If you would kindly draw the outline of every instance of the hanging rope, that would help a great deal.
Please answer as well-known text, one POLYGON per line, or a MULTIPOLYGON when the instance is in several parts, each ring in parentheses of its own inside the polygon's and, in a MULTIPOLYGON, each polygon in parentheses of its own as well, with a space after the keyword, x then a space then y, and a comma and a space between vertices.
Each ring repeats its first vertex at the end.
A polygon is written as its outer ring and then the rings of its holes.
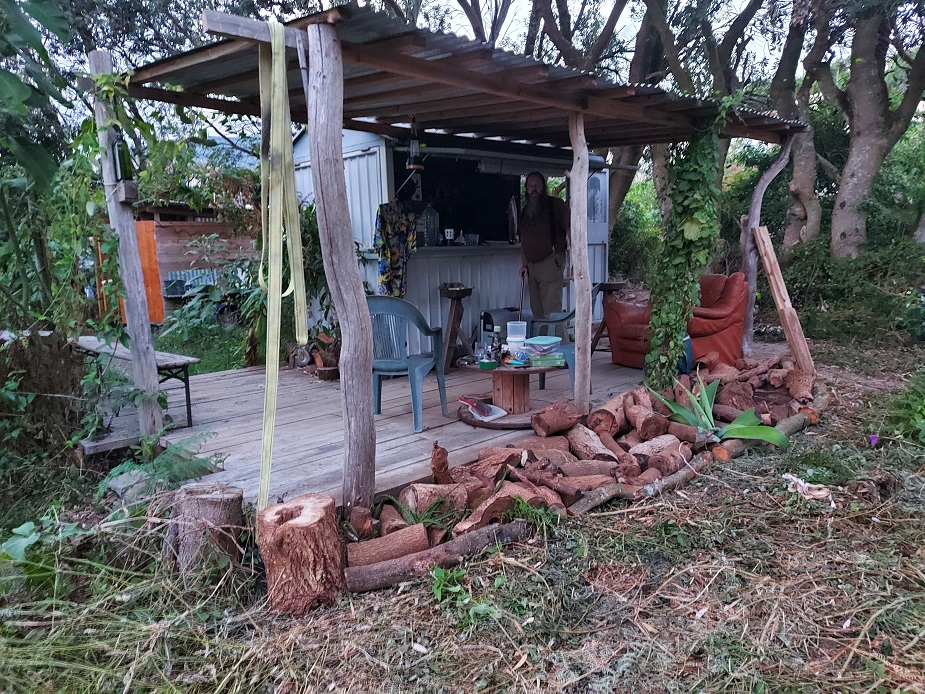
POLYGON ((296 341, 304 348, 308 341, 307 314, 301 241, 300 218, 296 195, 287 82, 284 26, 272 19, 268 22, 271 38, 271 46, 260 45, 259 68, 262 129, 261 156, 262 251, 258 277, 259 284, 267 293, 266 373, 260 482, 257 503, 258 511, 268 504, 279 375, 280 321, 282 297, 294 292, 296 341), (284 238, 288 249, 289 259, 289 286, 284 294, 282 288, 284 238), (264 262, 268 266, 264 275, 264 262))

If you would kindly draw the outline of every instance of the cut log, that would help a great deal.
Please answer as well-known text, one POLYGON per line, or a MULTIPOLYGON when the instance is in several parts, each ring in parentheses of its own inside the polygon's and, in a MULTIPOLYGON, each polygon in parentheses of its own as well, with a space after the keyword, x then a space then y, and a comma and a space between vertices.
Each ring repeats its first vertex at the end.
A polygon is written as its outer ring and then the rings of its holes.
POLYGON ((567 432, 566 436, 572 452, 579 460, 590 460, 594 459, 603 460, 617 460, 615 454, 602 444, 600 438, 591 430, 581 424, 577 424, 567 432))
POLYGON ((551 510, 560 515, 564 516, 566 512, 566 507, 560 496, 553 490, 548 487, 534 484, 526 475, 521 474, 523 471, 515 469, 511 469, 511 478, 518 483, 526 487, 543 498, 547 507, 551 510))
MULTIPOLYGON (((671 416, 672 410, 661 400, 657 398, 652 398, 652 408, 654 412, 667 418, 671 416)), ((659 393, 666 401, 674 401, 674 391, 670 388, 666 388, 659 392, 659 393)))
POLYGON ((626 398, 630 396, 630 392, 624 392, 611 399, 598 407, 589 414, 586 421, 588 428, 596 431, 600 428, 604 428, 613 436, 618 436, 628 428, 624 410, 626 398))
POLYGON ((347 544, 347 562, 349 566, 364 566, 425 550, 431 547, 426 526, 421 522, 375 539, 347 544))
POLYGON ((793 360, 790 355, 786 355, 780 359, 780 367, 788 371, 796 368, 793 360))
POLYGON ((769 408, 772 424, 776 426, 779 423, 791 415, 790 409, 786 406, 780 405, 774 405, 769 408))
POLYGON ((608 485, 613 483, 614 479, 611 475, 588 475, 584 476, 572 477, 568 478, 568 482, 580 492, 586 492, 599 487, 608 485))
POLYGON ((566 505, 571 505, 581 497, 582 491, 579 486, 573 483, 571 478, 562 477, 550 471, 536 471, 524 470, 520 473, 535 485, 548 487, 557 493, 566 505))
POLYGON ((767 381, 767 374, 762 374, 751 377, 745 382, 754 389, 762 387, 767 381))
POLYGON ((713 411, 714 418, 729 423, 734 421, 743 411, 731 406, 718 404, 714 404, 712 412, 713 411))
POLYGON ((814 378, 813 373, 796 369, 793 369, 786 377, 786 385, 788 390, 793 398, 804 404, 813 399, 812 389, 814 378))
POLYGON ((691 391, 691 377, 687 374, 681 374, 677 377, 674 389, 674 400, 677 404, 690 409, 691 405, 690 399, 686 391, 691 391))
POLYGON ((719 379, 724 384, 731 383, 738 380, 739 372, 735 367, 727 364, 719 363, 712 367, 708 373, 701 375, 704 384, 708 384, 719 379))
POLYGON ((703 365, 707 370, 711 369, 719 363, 719 352, 713 351, 702 356, 697 360, 697 364, 703 365))
POLYGON ((631 391, 634 405, 641 406, 651 410, 653 409, 652 398, 648 389, 644 386, 638 386, 631 391))
POLYGON ((625 483, 629 480, 639 476, 643 470, 634 457, 633 463, 621 463, 618 467, 613 470, 612 475, 618 482, 625 483))
POLYGON ((681 444, 680 448, 667 448, 660 452, 650 457, 648 463, 648 469, 656 468, 664 476, 668 476, 675 473, 684 468, 693 457, 691 449, 687 445, 681 444))
POLYGON ((505 481, 497 492, 477 507, 468 518, 456 524, 453 530, 454 537, 482 528, 513 510, 515 498, 519 498, 531 506, 538 507, 545 506, 546 502, 542 496, 524 485, 505 481))
POLYGON ((495 525, 471 532, 425 551, 397 559, 362 567, 347 567, 346 572, 347 589, 353 592, 362 592, 387 588, 412 579, 426 575, 435 566, 449 568, 458 564, 466 557, 476 554, 490 547, 515 543, 527 539, 532 532, 532 527, 525 522, 518 521, 501 525, 495 525))
POLYGON ((779 369, 770 369, 767 375, 767 382, 771 387, 780 388, 785 386, 787 376, 790 371, 789 369, 781 368, 779 369))
POLYGON ((612 452, 618 462, 626 464, 632 464, 636 460, 618 444, 608 432, 601 430, 595 432, 598 436, 601 442, 606 448, 612 452))
POLYGON ((506 454, 513 457, 508 462, 511 464, 524 464, 524 452, 526 452, 526 462, 537 460, 537 454, 532 450, 518 448, 496 447, 485 447, 478 450, 478 459, 484 459, 498 455, 506 454))
POLYGON ((696 477, 703 468, 713 461, 713 457, 708 453, 704 452, 697 455, 693 459, 685 468, 674 474, 663 478, 652 483, 641 486, 640 491, 640 498, 650 498, 661 494, 665 491, 676 489, 685 483, 696 477))
POLYGON ((164 555, 175 559, 178 571, 184 575, 226 558, 237 564, 243 553, 238 538, 244 528, 242 504, 243 500, 243 490, 229 485, 210 483, 190 483, 182 486, 175 494, 169 529, 164 542, 164 555))
POLYGON ((578 412, 570 402, 556 402, 534 413, 531 418, 531 424, 536 434, 543 438, 568 430, 578 422, 580 417, 578 412))
POLYGON ((385 536, 407 527, 408 523, 397 508, 390 504, 383 504, 380 513, 379 522, 380 520, 380 532, 382 536, 385 536))
POLYGON ((734 382, 719 386, 714 404, 733 407, 741 411, 746 411, 756 406, 753 396, 754 390, 748 383, 740 382, 734 382))
POLYGON ((559 470, 565 477, 577 477, 591 475, 602 475, 613 476, 613 471, 620 466, 619 462, 612 461, 590 460, 584 460, 559 466, 559 470))
POLYGON ((435 441, 433 445, 431 461, 431 471, 433 478, 434 484, 452 484, 454 481, 448 470, 448 452, 435 441))
POLYGON ((510 466, 509 462, 513 465, 519 464, 521 458, 515 453, 511 455, 503 454, 494 455, 464 464, 451 470, 451 474, 456 480, 459 475, 470 475, 487 482, 493 483, 501 481, 505 477, 510 466))
POLYGON ((437 525, 432 525, 427 528, 428 539, 430 547, 434 547, 440 544, 445 538, 447 532, 444 527, 437 525))
POLYGON ((756 368, 761 364, 760 360, 748 357, 744 357, 736 360, 733 365, 738 371, 747 371, 756 368))
POLYGON ((542 450, 553 449, 557 449, 565 452, 569 452, 569 444, 565 436, 556 436, 544 437, 531 436, 520 439, 518 439, 507 444, 507 448, 522 448, 530 450, 539 455, 542 450))
POLYGON ((635 446, 643 442, 634 428, 615 442, 626 451, 630 451, 635 446))
POLYGON ((361 506, 355 506, 350 511, 348 521, 355 533, 358 539, 363 540, 369 539, 375 536, 374 530, 372 514, 369 508, 361 506))
POLYGON ((662 435, 666 433, 668 428, 668 420, 664 416, 657 414, 652 410, 642 405, 635 405, 626 409, 627 417, 642 440, 647 441, 662 435))
POLYGON ((419 515, 434 507, 436 512, 441 514, 464 511, 467 503, 467 493, 465 487, 461 484, 447 484, 435 485, 418 483, 409 485, 402 490, 398 499, 401 504, 419 515))
POLYGON ((556 467, 560 465, 572 462, 579 460, 569 452, 565 452, 557 449, 546 449, 538 452, 538 456, 537 461, 542 461, 546 464, 556 467))
POLYGON ((257 542, 265 568, 269 600, 274 610, 280 613, 303 615, 318 605, 333 602, 344 585, 343 558, 343 546, 338 524, 334 499, 326 495, 310 494, 297 497, 285 503, 267 506, 257 514, 257 542))
POLYGON ((709 436, 708 432, 702 431, 692 426, 675 422, 669 422, 668 433, 675 436, 682 441, 690 443, 695 446, 704 446, 709 436))
POLYGON ((649 484, 661 479, 663 476, 659 470, 653 467, 650 467, 639 475, 638 477, 628 480, 628 484, 639 487, 649 484))
POLYGON ((664 434, 653 439, 643 442, 633 448, 628 452, 647 464, 650 457, 655 455, 668 448, 679 448, 681 444, 680 440, 676 436, 669 434, 664 434))
POLYGON ((778 365, 780 358, 778 355, 765 360, 759 361, 751 368, 740 371, 738 378, 739 381, 747 381, 754 377, 767 374, 769 370, 778 365))

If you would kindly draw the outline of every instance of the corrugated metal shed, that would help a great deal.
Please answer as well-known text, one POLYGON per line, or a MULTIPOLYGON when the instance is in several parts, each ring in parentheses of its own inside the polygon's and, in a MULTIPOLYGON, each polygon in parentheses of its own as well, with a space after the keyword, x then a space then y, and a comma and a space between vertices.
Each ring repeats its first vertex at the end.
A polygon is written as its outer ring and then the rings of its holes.
MULTIPOLYGON (((342 45, 344 62, 344 127, 406 138, 412 116, 425 131, 562 147, 569 145, 568 116, 576 112, 584 112, 586 136, 591 147, 684 141, 712 122, 719 110, 716 102, 674 94, 650 85, 613 83, 582 71, 549 64, 453 35, 414 28, 395 18, 352 3, 288 23, 291 29, 319 21, 319 14, 333 22, 342 45)), ((206 46, 141 67, 130 79, 128 91, 136 96, 255 115, 259 114, 258 51, 256 43, 235 39, 206 46), (182 88, 182 92, 166 90, 167 86, 182 88)), ((802 124, 740 107, 723 127, 727 134, 778 143, 786 134, 805 129, 802 124)), ((296 53, 293 49, 289 77, 291 107, 294 120, 305 122, 306 108, 296 53)))

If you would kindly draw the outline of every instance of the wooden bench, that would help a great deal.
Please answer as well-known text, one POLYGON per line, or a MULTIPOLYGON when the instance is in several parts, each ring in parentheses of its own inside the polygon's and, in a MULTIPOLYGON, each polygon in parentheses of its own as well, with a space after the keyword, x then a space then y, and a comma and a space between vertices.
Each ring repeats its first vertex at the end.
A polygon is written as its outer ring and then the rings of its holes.
MULTIPOLYGON (((172 379, 180 380, 184 385, 186 401, 187 427, 192 426, 191 398, 189 375, 189 365, 200 362, 199 358, 163 352, 155 351, 155 358, 160 384, 172 379)), ((77 347, 85 352, 108 356, 112 359, 132 362, 132 355, 129 349, 118 343, 107 343, 93 336, 80 336, 77 341, 77 347)))

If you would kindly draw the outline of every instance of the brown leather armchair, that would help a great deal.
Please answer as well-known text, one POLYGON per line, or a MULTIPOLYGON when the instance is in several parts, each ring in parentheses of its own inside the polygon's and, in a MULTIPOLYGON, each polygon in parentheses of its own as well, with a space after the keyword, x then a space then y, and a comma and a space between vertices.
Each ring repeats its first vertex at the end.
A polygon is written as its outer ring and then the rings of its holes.
POLYGON ((688 322, 688 332, 692 339, 693 351, 695 360, 711 352, 718 352, 719 361, 730 365, 743 356, 742 347, 742 338, 748 294, 744 273, 739 272, 729 276, 723 275, 703 275, 700 280, 701 289, 699 306, 694 309, 692 318, 688 322))
MULTIPOLYGON (((730 276, 720 275, 703 275, 700 281, 701 288, 700 305, 694 309, 693 316, 688 322, 688 332, 691 337, 695 360, 711 352, 718 352, 720 362, 731 364, 743 356, 741 344, 747 298, 747 287, 743 273, 736 273, 730 276)), ((633 299, 611 300, 605 307, 605 319, 610 340, 613 363, 636 368, 643 368, 650 338, 649 323, 652 314, 647 292, 639 292, 633 299)))

